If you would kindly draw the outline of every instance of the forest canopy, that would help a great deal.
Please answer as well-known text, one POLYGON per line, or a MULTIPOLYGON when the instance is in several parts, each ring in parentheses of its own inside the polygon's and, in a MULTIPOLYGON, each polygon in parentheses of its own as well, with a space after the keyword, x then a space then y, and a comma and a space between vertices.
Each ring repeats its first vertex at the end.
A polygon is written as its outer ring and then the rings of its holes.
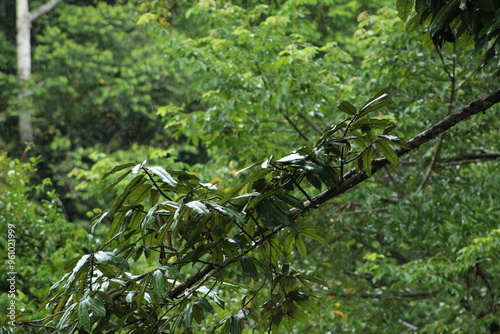
POLYGON ((0 307, 8 312, 0 318, 0 333, 296 333, 370 332, 409 333, 499 333, 500 259, 499 132, 498 128, 500 4, 492 0, 380 0, 176 1, 31 1, 5 2, 0 10, 0 187, 0 240, 6 275, 0 307))

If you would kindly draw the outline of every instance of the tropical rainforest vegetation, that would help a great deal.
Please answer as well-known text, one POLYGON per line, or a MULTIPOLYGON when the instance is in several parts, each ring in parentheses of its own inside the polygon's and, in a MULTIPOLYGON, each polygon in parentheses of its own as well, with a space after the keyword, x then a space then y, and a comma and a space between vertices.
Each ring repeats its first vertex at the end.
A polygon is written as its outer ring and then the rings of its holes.
POLYGON ((500 333, 500 225, 499 66, 500 2, 493 0, 289 0, 255 1, 182 0, 32 1, 17 0, 17 24, 15 1, 0 1, 0 246, 3 264, 0 333, 381 333, 500 333), (28 53, 21 53, 22 29, 28 32, 28 53))

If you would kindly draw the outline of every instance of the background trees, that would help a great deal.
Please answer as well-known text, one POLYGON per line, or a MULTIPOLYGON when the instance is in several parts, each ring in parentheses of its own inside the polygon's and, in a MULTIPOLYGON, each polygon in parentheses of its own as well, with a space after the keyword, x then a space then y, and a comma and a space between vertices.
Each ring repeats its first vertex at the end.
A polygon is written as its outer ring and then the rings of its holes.
MULTIPOLYGON (((83 238, 79 245, 57 241, 53 252, 62 249, 70 260, 68 272, 54 289, 50 303, 53 315, 38 323, 48 330, 123 331, 217 331, 237 333, 247 328, 288 332, 367 331, 434 331, 495 332, 498 297, 498 167, 491 161, 498 157, 498 131, 494 121, 498 107, 460 123, 449 132, 399 161, 400 167, 386 167, 354 189, 310 211, 313 196, 325 189, 341 189, 354 172, 344 175, 352 167, 369 172, 371 158, 384 155, 394 166, 398 161, 392 149, 404 142, 449 114, 497 89, 495 48, 497 32, 494 4, 477 6, 468 2, 417 2, 414 13, 407 9, 413 2, 397 1, 399 14, 412 29, 426 16, 431 20, 429 42, 434 41, 439 48, 422 46, 422 32, 406 31, 395 10, 378 1, 364 6, 347 2, 332 7, 327 1, 312 2, 282 1, 263 6, 260 2, 220 3, 205 1, 197 3, 173 2, 163 8, 154 3, 102 3, 93 7, 77 3, 62 5, 41 25, 33 54, 37 71, 33 84, 38 145, 31 151, 42 156, 38 177, 51 176, 63 200, 53 194, 51 211, 59 229, 69 228, 83 238), (484 49, 489 60, 480 72, 483 56, 470 57, 484 49), (96 215, 90 235, 90 224, 82 220, 88 212, 96 215), (63 224, 57 206, 74 222, 70 225, 63 224), (308 211, 298 219, 291 208, 308 211), (103 201, 96 200, 99 192, 108 189, 103 201), (479 16, 473 25, 468 18, 472 12, 479 16), (235 172, 257 162, 250 170, 235 172)), ((3 60, 4 114, 5 142, 11 157, 16 155, 12 111, 16 95, 10 83, 12 60, 3 60)), ((9 191, 36 206, 41 198, 24 187, 29 175, 20 173, 18 184, 5 176, 9 191)), ((39 229, 52 229, 46 209, 29 215, 41 215, 39 229)), ((6 157, 6 175, 24 165, 6 157)), ((44 254, 26 260, 26 275, 40 261, 44 254)), ((20 208, 8 207, 12 216, 22 216, 20 208)), ((36 292, 41 300, 47 292, 36 292)))

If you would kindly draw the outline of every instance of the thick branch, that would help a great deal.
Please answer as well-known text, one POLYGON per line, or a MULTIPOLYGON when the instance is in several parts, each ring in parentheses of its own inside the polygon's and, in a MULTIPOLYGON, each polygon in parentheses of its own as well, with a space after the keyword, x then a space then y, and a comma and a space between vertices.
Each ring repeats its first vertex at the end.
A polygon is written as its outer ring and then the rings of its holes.
POLYGON ((214 268, 215 267, 211 264, 207 264, 202 268, 197 272, 197 273, 190 277, 184 282, 172 289, 168 292, 168 297, 173 299, 178 297, 188 289, 195 285, 198 281, 202 279, 211 272, 214 268))
POLYGON ((30 12, 30 13, 29 17, 31 22, 35 21, 36 19, 52 10, 59 2, 61 0, 51 0, 36 9, 30 12))
MULTIPOLYGON (((394 150, 398 156, 402 156, 418 148, 422 145, 437 137, 450 129, 460 122, 467 119, 480 112, 484 112, 496 104, 500 102, 500 90, 497 90, 485 98, 472 102, 471 104, 448 116, 427 130, 416 136, 407 142, 411 149, 398 148, 394 150)), ((294 220, 301 216, 305 213, 314 208, 341 194, 369 178, 365 172, 356 173, 356 169, 352 169, 344 175, 344 181, 339 187, 326 190, 314 197, 309 201, 304 202, 305 209, 291 209, 290 220, 294 220)), ((386 158, 382 157, 372 161, 372 174, 390 163, 386 158)))

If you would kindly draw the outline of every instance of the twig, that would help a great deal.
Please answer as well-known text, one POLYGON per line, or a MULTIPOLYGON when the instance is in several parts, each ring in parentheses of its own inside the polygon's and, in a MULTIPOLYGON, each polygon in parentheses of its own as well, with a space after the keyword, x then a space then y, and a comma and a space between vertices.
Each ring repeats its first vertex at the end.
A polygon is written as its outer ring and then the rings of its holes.
MULTIPOLYGON (((451 114, 453 108, 457 90, 456 85, 456 57, 453 58, 452 72, 448 71, 443 57, 439 49, 436 45, 437 52, 445 70, 449 77, 451 82, 451 92, 447 115, 451 114)), ((424 177, 416 192, 418 193, 423 190, 428 183, 437 160, 438 160, 444 140, 444 136, 440 137, 440 138, 435 151, 428 166, 424 177)), ((455 48, 455 43, 454 46, 454 51, 456 51, 455 48)))
POLYGON ((145 167, 142 167, 143 170, 152 182, 157 190, 161 193, 162 196, 171 201, 173 200, 162 191, 162 190, 155 181, 153 177, 148 171, 145 167))
POLYGON ((414 293, 412 294, 407 294, 399 295, 387 296, 372 294, 339 294, 331 293, 330 295, 344 298, 348 298, 357 297, 365 299, 393 300, 413 300, 426 299, 433 298, 437 296, 439 292, 438 290, 434 290, 434 291, 414 293))
POLYGON ((312 128, 320 135, 324 134, 323 133, 323 132, 320 128, 316 126, 316 124, 311 121, 307 116, 302 113, 298 113, 298 116, 301 118, 312 128))
POLYGON ((285 112, 284 115, 284 116, 287 121, 295 130, 302 138, 308 142, 309 140, 309 138, 305 135, 303 131, 298 128, 298 127, 290 118, 285 112))
POLYGON ((441 136, 438 142, 437 146, 429 164, 427 167, 426 172, 424 178, 416 191, 416 193, 418 193, 423 190, 423 189, 428 183, 430 179, 431 174, 439 157, 440 152, 443 145, 444 140, 444 136, 441 136))

